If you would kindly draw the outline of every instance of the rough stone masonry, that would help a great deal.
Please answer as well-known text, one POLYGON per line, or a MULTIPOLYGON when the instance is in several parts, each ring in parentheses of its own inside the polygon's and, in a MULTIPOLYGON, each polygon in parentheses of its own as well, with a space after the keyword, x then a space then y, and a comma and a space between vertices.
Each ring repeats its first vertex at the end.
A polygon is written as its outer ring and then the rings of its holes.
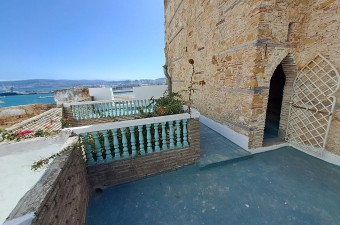
MULTIPOLYGON (((299 70, 313 59, 319 53, 326 57, 339 72, 340 68, 340 2, 335 0, 227 0, 165 0, 165 48, 166 64, 172 80, 173 90, 179 91, 187 88, 189 83, 192 69, 187 59, 195 59, 195 69, 194 81, 205 80, 206 85, 194 94, 193 99, 194 105, 203 115, 240 133, 249 137, 248 149, 262 147, 270 81, 273 74, 278 65, 282 65, 286 78, 284 89, 280 123, 280 131, 284 133, 287 125, 289 104, 290 98, 293 92, 292 84, 299 70)), ((337 100, 328 138, 326 150, 340 155, 340 94, 339 89, 335 94, 337 100)))

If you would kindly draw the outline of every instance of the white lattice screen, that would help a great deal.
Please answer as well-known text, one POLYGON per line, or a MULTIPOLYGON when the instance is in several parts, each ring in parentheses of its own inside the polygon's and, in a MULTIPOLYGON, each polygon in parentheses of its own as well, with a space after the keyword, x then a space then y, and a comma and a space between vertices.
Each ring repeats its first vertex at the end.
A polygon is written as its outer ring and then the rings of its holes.
POLYGON ((336 69, 326 58, 319 54, 318 56, 301 69, 293 84, 294 92, 290 104, 290 109, 286 137, 287 141, 298 147, 318 154, 322 154, 325 148, 330 125, 331 122, 336 100, 334 94, 339 88, 340 77, 338 72, 336 69))

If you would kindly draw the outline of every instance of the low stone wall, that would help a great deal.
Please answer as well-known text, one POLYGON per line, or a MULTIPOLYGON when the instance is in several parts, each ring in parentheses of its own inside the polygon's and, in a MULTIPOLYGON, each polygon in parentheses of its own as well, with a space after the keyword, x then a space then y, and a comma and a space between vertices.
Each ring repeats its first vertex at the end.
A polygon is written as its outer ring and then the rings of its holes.
POLYGON ((56 106, 54 105, 56 104, 33 104, 29 105, 15 106, 10 107, 0 108, 0 129, 2 129, 6 128, 30 118, 40 114, 56 106))
POLYGON ((89 93, 89 89, 87 88, 70 88, 72 89, 68 89, 58 90, 54 91, 54 95, 57 105, 60 105, 64 103, 72 102, 91 101, 92 99, 89 93))
POLYGON ((188 124, 188 133, 190 146, 186 148, 182 149, 168 150, 137 157, 132 159, 127 159, 115 161, 111 163, 104 164, 88 167, 88 176, 91 188, 93 189, 98 188, 103 188, 118 184, 130 182, 151 175, 175 169, 183 166, 192 164, 196 162, 200 155, 200 124, 198 119, 191 119, 188 124))
MULTIPOLYGON (((85 222, 86 211, 88 199, 88 182, 86 174, 86 166, 82 156, 81 148, 75 147, 72 149, 68 150, 54 160, 36 185, 29 191, 25 195, 19 202, 15 208, 11 213, 7 221, 35 212, 35 218, 32 224, 38 225, 57 224, 62 224, 83 225, 85 222)), ((73 143, 78 143, 78 137, 73 137, 73 143)))

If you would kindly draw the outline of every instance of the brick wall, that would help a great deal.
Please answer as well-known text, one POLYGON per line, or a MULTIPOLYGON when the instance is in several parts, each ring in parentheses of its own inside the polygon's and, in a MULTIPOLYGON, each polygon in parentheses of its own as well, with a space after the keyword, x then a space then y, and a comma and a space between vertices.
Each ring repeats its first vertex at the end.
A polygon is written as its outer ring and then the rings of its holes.
POLYGON ((85 163, 82 157, 82 152, 80 148, 75 148, 68 151, 55 159, 38 182, 19 202, 15 208, 11 213, 8 220, 24 215, 31 212, 35 212, 36 217, 32 223, 36 225, 58 225, 62 224, 83 225, 85 220, 88 198, 88 186, 85 163))
POLYGON ((190 146, 188 148, 162 151, 163 152, 149 154, 131 159, 127 159, 115 161, 115 162, 88 167, 88 175, 91 188, 95 189, 97 187, 101 188, 132 181, 142 178, 146 176, 155 174, 166 171, 171 170, 187 165, 195 163, 200 155, 200 135, 199 130, 200 125, 198 119, 191 119, 188 125, 188 130, 190 146))

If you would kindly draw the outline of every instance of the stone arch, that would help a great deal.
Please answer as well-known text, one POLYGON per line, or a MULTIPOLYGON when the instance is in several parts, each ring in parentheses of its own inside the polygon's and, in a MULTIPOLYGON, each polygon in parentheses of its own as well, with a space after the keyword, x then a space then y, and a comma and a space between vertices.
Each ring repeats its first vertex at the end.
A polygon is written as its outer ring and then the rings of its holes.
MULTIPOLYGON (((273 75, 276 69, 281 65, 283 72, 285 76, 285 83, 283 89, 281 108, 280 115, 278 135, 278 140, 283 141, 285 136, 285 132, 287 127, 289 114, 289 103, 293 93, 293 84, 298 72, 297 66, 296 66, 293 55, 292 53, 282 52, 281 57, 277 57, 271 65, 269 65, 269 69, 268 73, 272 73, 268 77, 268 83, 264 86, 268 87, 268 91, 266 97, 265 96, 266 101, 265 106, 267 110, 270 86, 270 82, 273 75)), ((267 115, 265 115, 263 123, 263 129, 265 128, 265 124, 267 115)), ((264 146, 268 143, 263 143, 264 146)), ((264 139, 264 132, 263 137, 264 139)))

